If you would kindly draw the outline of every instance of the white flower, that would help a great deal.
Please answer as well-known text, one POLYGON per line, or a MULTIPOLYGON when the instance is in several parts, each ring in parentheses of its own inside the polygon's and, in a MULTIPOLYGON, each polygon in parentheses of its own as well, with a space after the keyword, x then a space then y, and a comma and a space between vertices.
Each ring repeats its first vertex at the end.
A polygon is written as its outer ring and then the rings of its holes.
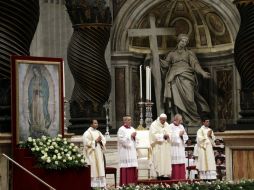
POLYGON ((44 155, 40 158, 43 160, 47 160, 48 159, 47 155, 44 155))
POLYGON ((57 137, 56 140, 57 141, 61 141, 61 138, 57 137))
POLYGON ((32 137, 28 137, 28 142, 32 142, 33 141, 32 137))
POLYGON ((27 146, 30 147, 30 148, 32 152, 36 152, 35 156, 39 158, 37 162, 40 162, 39 166, 44 167, 48 169, 60 169, 68 167, 82 167, 86 163, 85 160, 84 155, 80 154, 79 152, 79 148, 72 143, 69 143, 66 139, 62 139, 60 135, 55 138, 47 137, 46 136, 42 136, 41 138, 34 139, 30 137, 27 141, 27 146))
POLYGON ((60 134, 57 135, 59 136, 57 137, 62 138, 62 135, 60 134))
POLYGON ((68 154, 71 155, 73 153, 70 151, 68 151, 68 154))

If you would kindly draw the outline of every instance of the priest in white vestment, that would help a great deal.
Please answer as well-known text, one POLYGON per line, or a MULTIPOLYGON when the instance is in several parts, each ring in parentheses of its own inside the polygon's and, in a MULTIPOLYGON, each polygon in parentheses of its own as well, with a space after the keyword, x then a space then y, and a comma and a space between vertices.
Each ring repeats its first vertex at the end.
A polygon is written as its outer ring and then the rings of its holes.
POLYGON ((171 128, 170 128, 168 123, 166 122, 167 118, 166 114, 161 114, 151 125, 149 131, 151 150, 152 155, 151 158, 151 174, 153 177, 157 177, 157 179, 167 179, 171 177, 171 128))
POLYGON ((118 140, 118 153, 119 157, 120 177, 120 181, 119 186, 127 185, 137 184, 138 175, 138 171, 137 169, 138 165, 136 149, 136 144, 135 140, 136 136, 136 132, 134 128, 131 125, 131 117, 129 116, 125 116, 124 118, 123 116, 124 125, 120 127, 117 134, 118 140))
POLYGON ((208 118, 201 119, 203 124, 201 127, 197 132, 197 154, 198 158, 197 163, 197 168, 199 171, 199 175, 200 179, 208 179, 208 180, 217 178, 216 167, 215 159, 214 154, 213 148, 215 139, 215 137, 211 128, 209 128, 210 122, 208 118))
POLYGON ((84 153, 86 157, 86 160, 91 169, 91 187, 95 188, 100 187, 98 188, 102 188, 106 187, 105 169, 105 165, 103 152, 105 151, 106 140, 105 138, 100 131, 97 130, 98 126, 98 121, 96 120, 91 120, 90 125, 90 126, 85 132, 83 135, 84 153))
POLYGON ((188 139, 188 136, 182 124, 182 117, 180 114, 176 114, 174 117, 174 121, 168 126, 170 127, 172 131, 171 146, 171 154, 172 170, 172 174, 171 179, 176 179, 174 180, 182 179, 186 179, 186 171, 185 162, 186 158, 185 153, 185 143, 188 139))

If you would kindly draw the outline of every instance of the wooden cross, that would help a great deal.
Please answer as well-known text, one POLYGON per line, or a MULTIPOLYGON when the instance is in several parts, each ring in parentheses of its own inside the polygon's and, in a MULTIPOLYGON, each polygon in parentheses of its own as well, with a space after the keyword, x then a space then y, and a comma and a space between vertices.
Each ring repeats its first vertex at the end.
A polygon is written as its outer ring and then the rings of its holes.
POLYGON ((129 29, 128 32, 128 36, 131 37, 142 37, 149 36, 150 47, 153 60, 152 59, 151 69, 153 77, 155 90, 156 104, 157 111, 157 115, 158 115, 165 112, 164 111, 162 99, 163 98, 162 89, 160 68, 159 51, 158 47, 157 36, 176 35, 175 29, 173 28, 156 28, 155 22, 156 20, 154 15, 150 13, 149 18, 150 24, 150 28, 146 29, 129 29))

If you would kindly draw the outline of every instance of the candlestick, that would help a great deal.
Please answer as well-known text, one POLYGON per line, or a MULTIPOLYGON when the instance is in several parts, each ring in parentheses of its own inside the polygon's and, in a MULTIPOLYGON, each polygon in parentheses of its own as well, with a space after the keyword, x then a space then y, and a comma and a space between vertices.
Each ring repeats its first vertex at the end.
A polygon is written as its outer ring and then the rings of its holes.
POLYGON ((142 65, 140 65, 140 99, 142 102, 142 65))
POLYGON ((139 103, 138 101, 138 105, 140 109, 140 119, 139 123, 138 130, 143 130, 144 129, 143 124, 144 124, 144 120, 143 109, 145 102, 140 101, 139 103))
POLYGON ((146 128, 149 129, 150 128, 152 121, 153 123, 152 114, 152 109, 153 103, 151 101, 147 101, 146 103, 145 101, 146 112, 146 116, 145 114, 146 118, 145 117, 146 128))
POLYGON ((110 100, 106 101, 103 107, 105 108, 106 116, 106 130, 105 135, 106 139, 110 139, 109 128, 109 112, 110 100))

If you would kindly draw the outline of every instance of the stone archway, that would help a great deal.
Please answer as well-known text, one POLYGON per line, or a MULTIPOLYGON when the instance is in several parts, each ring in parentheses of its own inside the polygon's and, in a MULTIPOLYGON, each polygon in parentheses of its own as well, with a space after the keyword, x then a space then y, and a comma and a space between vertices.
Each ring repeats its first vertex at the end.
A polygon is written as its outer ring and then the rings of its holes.
MULTIPOLYGON (((237 119, 238 115, 239 103, 237 91, 239 78, 234 65, 233 54, 233 50, 234 40, 236 36, 239 25, 239 17, 238 12, 234 5, 225 0, 219 2, 204 0, 195 1, 183 0, 176 0, 168 1, 162 0, 158 1, 148 0, 144 2, 137 1, 128 1, 124 4, 115 20, 112 32, 112 52, 133 52, 142 55, 154 51, 156 55, 153 61, 158 63, 159 57, 175 47, 177 33, 185 31, 189 28, 189 32, 191 36, 191 49, 197 54, 203 68, 211 72, 214 80, 208 82, 209 90, 206 90, 208 101, 214 105, 210 106, 216 111, 227 112, 230 107, 235 111, 227 116, 220 114, 212 116, 216 120, 215 124, 219 125, 221 119, 233 121, 237 119), (218 104, 220 98, 216 97, 221 89, 218 89, 218 83, 221 88, 230 82, 235 81, 228 89, 224 88, 223 91, 230 90, 231 94, 228 98, 228 107, 221 108, 218 104), (174 28, 176 33, 172 34, 166 33, 162 34, 154 30, 154 33, 144 32, 151 27, 150 23, 151 13, 155 18, 155 28, 163 30, 165 28, 174 28), (157 47, 152 49, 151 40, 155 35, 157 42, 157 47), (220 80, 228 81, 222 84, 220 80), (136 29, 136 36, 132 35, 136 29), (178 15, 173 11, 178 10, 178 15), (184 14, 179 14, 182 10, 184 14), (185 12, 190 12, 189 16, 185 12)), ((117 60, 112 64, 117 66, 117 60)), ((128 109, 131 113, 135 111, 128 109)), ((158 102, 156 102, 158 111, 158 102)), ((134 101, 132 103, 138 103, 134 101)))

